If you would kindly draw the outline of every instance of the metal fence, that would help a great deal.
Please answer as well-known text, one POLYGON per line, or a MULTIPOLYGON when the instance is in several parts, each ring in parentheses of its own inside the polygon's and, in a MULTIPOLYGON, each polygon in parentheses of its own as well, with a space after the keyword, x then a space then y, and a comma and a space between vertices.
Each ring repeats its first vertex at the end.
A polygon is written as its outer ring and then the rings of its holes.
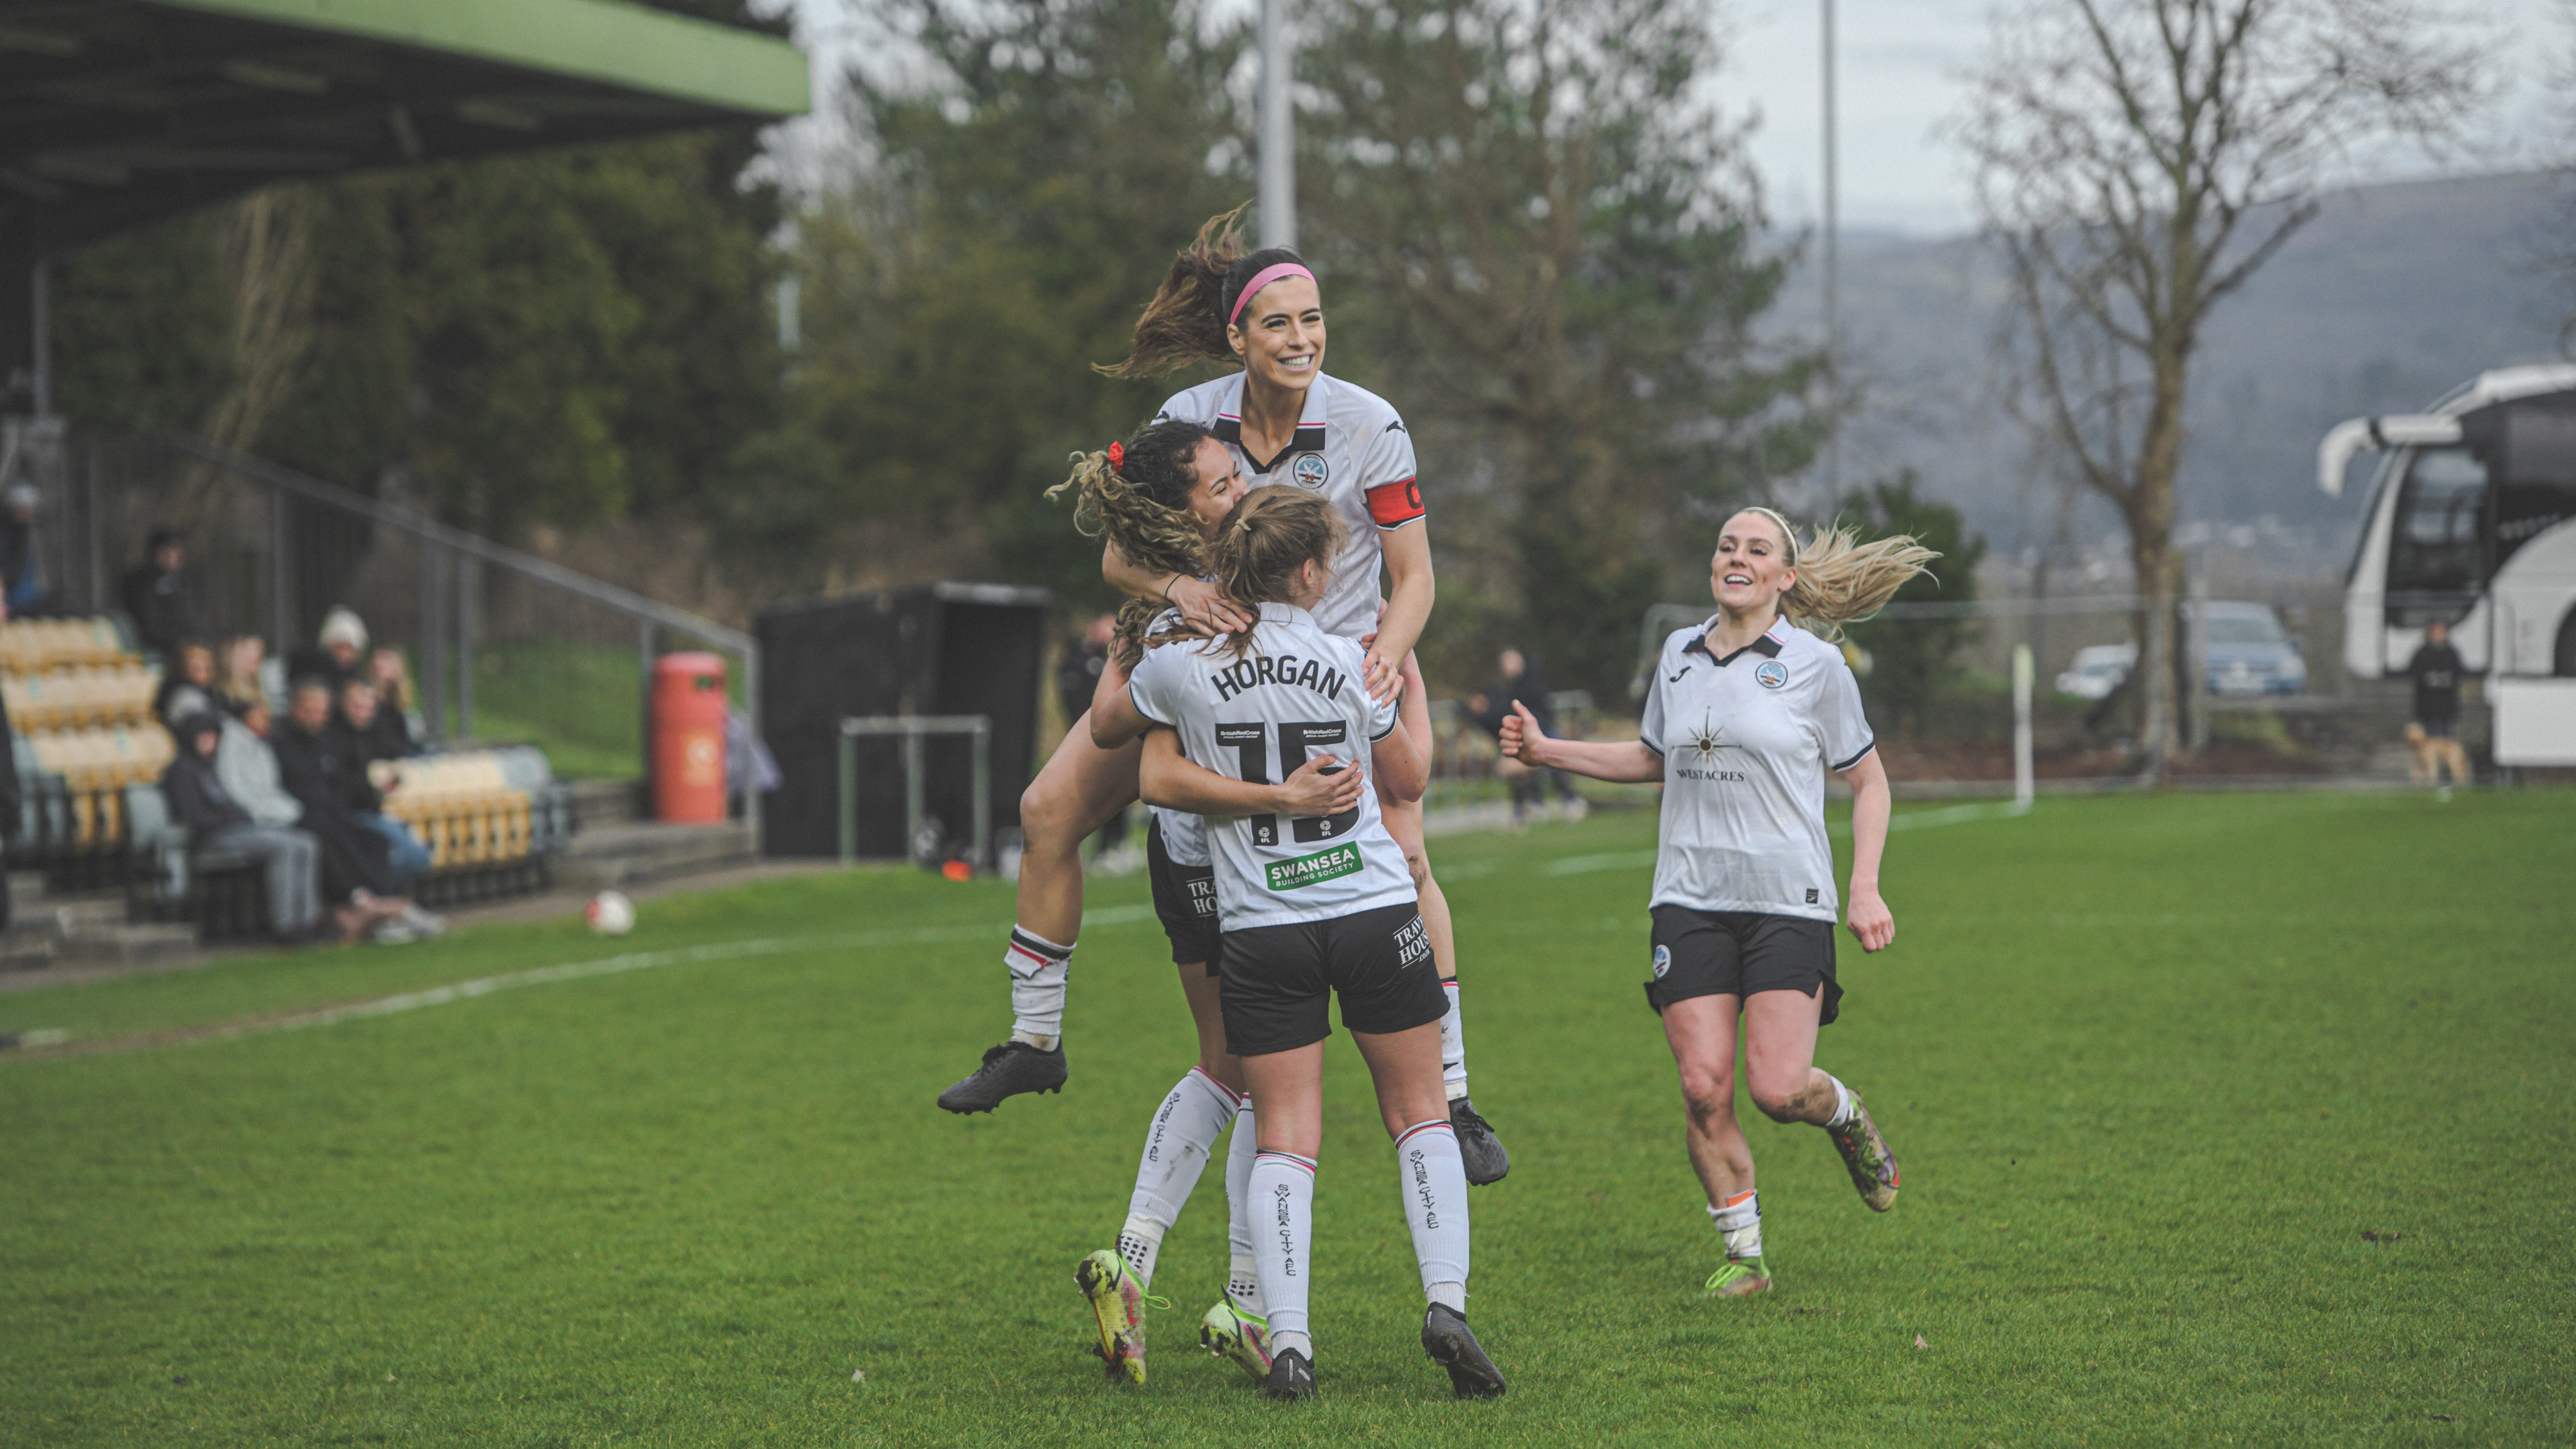
MULTIPOLYGON (((396 649, 413 684, 405 704, 432 743, 528 743, 543 748, 560 777, 640 779, 648 775, 647 700, 654 658, 668 649, 698 648, 727 657, 733 690, 759 738, 758 651, 750 635, 382 501, 189 436, 69 437, 21 451, 9 473, 42 493, 36 530, 39 575, 59 612, 99 614, 123 610, 123 580, 145 560, 154 530, 169 529, 185 547, 184 583, 221 664, 231 640, 256 637, 272 662, 312 649, 328 611, 345 606, 364 620, 373 649, 396 649)), ((758 792, 745 791, 743 809, 757 829, 758 792)))

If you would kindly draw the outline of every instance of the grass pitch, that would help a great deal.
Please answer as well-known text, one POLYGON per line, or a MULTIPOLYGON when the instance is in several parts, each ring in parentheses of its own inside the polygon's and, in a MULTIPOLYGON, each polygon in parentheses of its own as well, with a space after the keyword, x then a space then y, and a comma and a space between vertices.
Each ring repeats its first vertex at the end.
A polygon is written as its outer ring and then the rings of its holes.
POLYGON ((1148 1112, 1191 1057, 1188 1026, 1138 879, 1098 883, 1074 975, 1068 1092, 959 1121, 930 1102, 1003 1028, 1008 887, 879 871, 650 904, 634 937, 605 945, 567 924, 487 927, 419 948, 233 961, 204 971, 0 997, 0 1027, 166 1043, 0 1062, 0 1444, 1285 1444, 2563 1443, 2576 1438, 2568 1208, 2576 922, 2568 872, 2576 796, 2513 795, 2192 797, 2046 801, 2036 815, 1898 834, 1885 875, 1900 934, 1884 956, 1842 955, 1849 1000, 1819 1059, 1865 1091, 1906 1168, 1902 1200, 1883 1218, 1862 1208, 1821 1134, 1750 1113, 1779 1291, 1748 1302, 1698 1296, 1719 1249, 1685 1165, 1669 1059, 1645 1004, 1647 815, 1434 845, 1461 926, 1475 1095, 1516 1154, 1512 1177, 1475 1195, 1474 1321, 1513 1382, 1503 1402, 1458 1405, 1413 1342, 1421 1304, 1386 1147, 1346 1035, 1335 1037, 1316 1215, 1321 1401, 1285 1411, 1188 1345, 1225 1271, 1221 1182, 1212 1172, 1163 1251, 1149 1385, 1105 1381, 1070 1269, 1118 1226, 1148 1112), (507 987, 369 1019, 186 1041, 186 1029, 494 976, 507 987), (506 986, 509 972, 609 958, 618 974, 506 986))

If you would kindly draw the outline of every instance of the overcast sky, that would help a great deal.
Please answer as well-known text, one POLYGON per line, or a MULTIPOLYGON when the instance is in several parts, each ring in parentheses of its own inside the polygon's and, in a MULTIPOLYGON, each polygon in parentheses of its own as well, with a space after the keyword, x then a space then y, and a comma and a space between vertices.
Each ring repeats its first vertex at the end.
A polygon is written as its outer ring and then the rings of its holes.
MULTIPOLYGON (((1959 109, 1965 92, 1957 74, 1977 63, 1987 32, 1987 0, 1837 0, 1842 216, 1846 226, 1926 233, 1963 229, 1973 222, 1967 177, 1956 152, 1932 135, 1936 126, 1959 109)), ((1789 224, 1813 222, 1821 209, 1819 0, 1731 0, 1735 41, 1721 92, 1758 108, 1763 121, 1753 146, 1777 220, 1789 224)), ((2476 9, 2518 40, 2509 50, 2521 72, 2503 78, 2507 93, 2485 127, 2477 170, 2536 163, 2522 139, 2540 133, 2555 105, 2543 89, 2549 63, 2576 47, 2576 35, 2559 0, 2487 0, 2476 9)))
MULTIPOLYGON (((1842 218, 1846 227, 1936 235, 1972 225, 1968 180, 1957 153, 1933 132, 1959 109, 1965 91, 1958 73, 1975 65, 1985 41, 1988 0, 1839 0, 1842 218)), ((1776 222, 1795 228, 1818 220, 1821 198, 1819 0, 1714 0, 1734 37, 1720 92, 1730 107, 1761 117, 1752 145, 1776 222)), ((2539 137, 2569 135, 2576 104, 2551 91, 2546 77, 2576 48, 2575 0, 2485 0, 2474 9, 2514 42, 2501 52, 2514 70, 2501 78, 2504 95, 2482 128, 2475 156, 2436 165, 2403 157, 2391 164, 2400 175, 2443 169, 2495 170, 2542 163, 2539 137)), ((867 0, 767 0, 761 8, 796 10, 800 40, 816 58, 818 72, 843 66, 850 48, 865 43, 867 0)), ((1253 0, 1217 0, 1249 8, 1253 0)))

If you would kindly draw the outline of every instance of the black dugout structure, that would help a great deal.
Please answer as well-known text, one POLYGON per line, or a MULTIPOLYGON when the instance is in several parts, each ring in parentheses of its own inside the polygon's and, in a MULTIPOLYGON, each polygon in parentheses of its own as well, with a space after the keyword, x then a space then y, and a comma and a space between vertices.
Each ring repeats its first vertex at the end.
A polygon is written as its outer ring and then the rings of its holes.
MULTIPOLYGON (((991 719, 990 827, 995 833, 1018 824, 1019 797, 1033 776, 1049 591, 1034 587, 946 582, 855 596, 774 606, 757 614, 753 629, 761 652, 763 728, 784 780, 764 808, 761 850, 771 856, 834 857, 840 851, 839 725, 842 718, 908 715, 984 715, 991 719)), ((899 743, 891 739, 860 738, 857 748, 857 854, 877 858, 904 857, 905 784, 899 743)), ((926 740, 926 810, 960 846, 971 836, 971 744, 961 737, 926 740)))

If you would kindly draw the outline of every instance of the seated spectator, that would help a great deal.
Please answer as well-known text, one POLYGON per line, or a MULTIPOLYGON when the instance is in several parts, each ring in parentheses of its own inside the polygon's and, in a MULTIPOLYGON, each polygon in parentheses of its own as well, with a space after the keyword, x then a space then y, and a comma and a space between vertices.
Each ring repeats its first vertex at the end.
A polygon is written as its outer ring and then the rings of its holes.
POLYGON ((286 664, 292 680, 319 679, 335 697, 340 686, 358 670, 358 658, 365 651, 369 635, 361 618, 344 606, 335 606, 328 612, 318 633, 316 648, 292 652, 286 664))
MULTIPOLYGON (((415 741, 427 721, 414 719, 419 704, 404 656, 400 650, 389 647, 379 647, 370 655, 367 673, 376 690, 380 706, 400 717, 405 741, 415 741)), ((411 752, 419 752, 416 743, 411 752)))
POLYGON ((264 642, 258 635, 240 635, 228 641, 224 647, 218 690, 229 708, 237 713, 245 711, 254 700, 264 703, 272 713, 282 704, 282 689, 269 678, 271 667, 265 656, 264 642))
POLYGON ((274 717, 264 700, 255 700, 236 715, 221 716, 222 737, 214 760, 217 775, 224 788, 258 825, 284 826, 300 824, 303 808, 283 787, 277 758, 268 741, 274 717))
POLYGON ((148 541, 146 561, 125 573, 120 597, 126 612, 134 622, 142 647, 166 659, 185 641, 204 636, 204 625, 182 574, 186 556, 185 545, 176 531, 165 527, 154 529, 148 541))
POLYGON ((177 643, 171 664, 154 696, 153 714, 174 731, 177 720, 216 708, 217 696, 215 662, 212 648, 201 640, 193 638, 177 643))
POLYGON ((350 745, 362 764, 406 758, 419 752, 400 710, 382 705, 377 687, 365 678, 351 678, 339 690, 338 724, 346 731, 350 745))
POLYGON ((50 594, 43 584, 35 534, 36 515, 41 496, 37 487, 21 482, 0 495, 0 586, 8 617, 41 617, 52 613, 50 594))
POLYGON ((292 688, 290 712, 271 740, 285 789, 303 806, 302 826, 322 843, 326 880, 337 867, 355 888, 389 899, 392 909, 376 936, 379 941, 406 941, 444 929, 444 922, 402 898, 405 888, 428 866, 427 854, 398 824, 379 815, 381 799, 341 730, 333 728, 331 687, 322 679, 303 679, 292 688), (392 832, 398 832, 414 851, 397 863, 392 832))
MULTIPOLYGON (((202 712, 182 718, 174 728, 180 749, 162 777, 161 787, 175 818, 190 829, 192 852, 221 850, 248 854, 260 863, 266 887, 270 930, 280 944, 295 944, 311 938, 318 922, 318 847, 313 836, 296 828, 258 824, 222 785, 214 763, 222 733, 221 721, 212 713, 202 712)), ((333 919, 343 941, 354 941, 371 918, 368 910, 354 903, 338 908, 333 919)))

